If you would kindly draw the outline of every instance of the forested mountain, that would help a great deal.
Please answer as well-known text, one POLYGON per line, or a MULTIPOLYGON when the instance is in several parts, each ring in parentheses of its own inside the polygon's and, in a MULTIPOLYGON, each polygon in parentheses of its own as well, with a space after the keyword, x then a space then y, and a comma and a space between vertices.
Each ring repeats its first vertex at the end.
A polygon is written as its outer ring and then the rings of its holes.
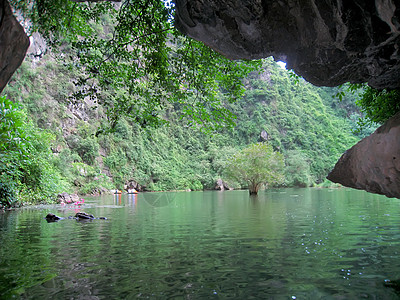
MULTIPOLYGON (((122 188, 127 181, 137 182, 143 189, 152 190, 189 189, 193 190, 214 188, 218 179, 224 180, 224 167, 232 155, 247 145, 260 141, 267 141, 278 151, 284 154, 286 163, 285 186, 306 186, 323 182, 326 175, 343 152, 357 142, 361 137, 352 133, 359 114, 352 98, 345 98, 340 101, 334 97, 338 89, 314 87, 281 68, 271 59, 264 60, 262 72, 253 72, 245 81, 246 92, 243 98, 234 103, 226 101, 225 106, 237 116, 235 129, 222 129, 218 132, 204 133, 195 126, 190 127, 180 119, 179 104, 171 104, 163 113, 163 119, 169 122, 159 128, 147 127, 122 117, 111 132, 103 129, 109 127, 105 110, 96 100, 88 97, 81 101, 71 101, 70 96, 74 89, 73 78, 79 77, 61 63, 56 61, 48 54, 39 60, 28 58, 14 76, 3 94, 12 101, 21 104, 29 119, 33 120, 32 127, 34 131, 48 134, 45 140, 50 143, 53 154, 46 169, 58 174, 51 185, 51 193, 41 193, 47 197, 64 190, 82 193, 99 193, 109 189, 122 188)), ((106 102, 107 94, 102 95, 106 102)), ((237 183, 229 183, 237 187, 237 183)))

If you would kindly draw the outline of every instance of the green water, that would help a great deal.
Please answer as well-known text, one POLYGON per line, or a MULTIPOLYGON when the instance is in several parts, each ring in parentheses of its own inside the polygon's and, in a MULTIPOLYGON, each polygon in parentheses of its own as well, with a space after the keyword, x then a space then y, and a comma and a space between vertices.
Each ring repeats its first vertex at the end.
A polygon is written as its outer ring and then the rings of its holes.
POLYGON ((40 206, 0 213, 0 299, 7 299, 267 299, 398 299, 395 290, 384 286, 385 279, 400 279, 400 200, 347 189, 332 190, 324 189, 284 189, 261 191, 257 198, 248 197, 248 191, 159 193, 113 196, 86 199, 84 206, 40 206), (83 211, 109 219, 81 222, 66 218, 56 223, 47 223, 44 217, 51 212, 63 217, 73 215, 78 211, 83 211))

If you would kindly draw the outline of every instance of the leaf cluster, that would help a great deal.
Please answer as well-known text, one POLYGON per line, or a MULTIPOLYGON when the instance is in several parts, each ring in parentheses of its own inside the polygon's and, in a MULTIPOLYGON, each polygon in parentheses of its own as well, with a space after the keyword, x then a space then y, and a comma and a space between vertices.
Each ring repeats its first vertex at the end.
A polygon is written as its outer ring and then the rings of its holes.
POLYGON ((228 101, 233 101, 242 96, 244 91, 241 79, 251 71, 260 67, 260 62, 230 61, 203 44, 182 35, 173 25, 174 6, 172 2, 143 0, 133 1, 125 1, 121 4, 112 4, 106 1, 84 3, 80 2, 39 0, 29 1, 13 0, 12 5, 24 13, 24 17, 31 20, 32 24, 31 32, 39 31, 53 48, 53 52, 59 50, 59 58, 71 67, 80 69, 81 73, 74 81, 78 88, 73 95, 74 101, 90 97, 106 108, 111 127, 115 126, 120 116, 126 116, 143 127, 151 126, 156 127, 166 123, 162 113, 171 104, 181 106, 180 117, 192 126, 199 126, 211 131, 227 126, 234 127, 234 115, 226 109, 217 94, 220 89, 228 101))
POLYGON ((400 111, 400 89, 394 89, 390 90, 386 89, 380 90, 371 87, 366 84, 348 84, 340 87, 339 90, 335 96, 341 101, 350 95, 356 95, 355 104, 360 108, 360 116, 357 122, 358 127, 354 130, 356 134, 365 131, 371 133, 371 129, 375 129, 378 125, 382 125, 387 120, 398 112, 400 111))
POLYGON ((365 115, 366 120, 362 124, 364 125, 374 123, 382 124, 391 117, 400 111, 400 89, 390 90, 378 90, 373 88, 369 86, 364 86, 364 91, 361 97, 356 102, 358 106, 360 106, 362 111, 365 115))

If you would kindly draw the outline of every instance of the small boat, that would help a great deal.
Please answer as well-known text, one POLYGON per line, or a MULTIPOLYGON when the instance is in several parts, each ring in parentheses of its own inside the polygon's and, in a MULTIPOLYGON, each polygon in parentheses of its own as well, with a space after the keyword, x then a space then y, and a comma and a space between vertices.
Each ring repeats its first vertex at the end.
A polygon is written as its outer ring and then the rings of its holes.
POLYGON ((127 193, 130 194, 139 194, 137 193, 139 192, 134 189, 128 189, 127 193))

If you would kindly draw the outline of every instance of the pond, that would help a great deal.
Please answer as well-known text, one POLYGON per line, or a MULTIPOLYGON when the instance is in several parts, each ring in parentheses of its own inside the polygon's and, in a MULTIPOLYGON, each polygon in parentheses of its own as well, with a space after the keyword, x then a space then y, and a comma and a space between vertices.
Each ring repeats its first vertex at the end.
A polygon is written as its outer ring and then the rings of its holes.
POLYGON ((84 205, 58 205, 38 206, 0 213, 0 299, 269 299, 398 299, 395 289, 385 286, 385 280, 396 280, 400 278, 400 200, 349 189, 276 189, 259 192, 258 197, 250 197, 247 191, 154 193, 141 193, 134 195, 87 197, 84 205), (78 221, 67 218, 79 211, 109 218, 105 220, 78 221), (66 218, 53 223, 47 223, 44 217, 50 212, 66 218))

